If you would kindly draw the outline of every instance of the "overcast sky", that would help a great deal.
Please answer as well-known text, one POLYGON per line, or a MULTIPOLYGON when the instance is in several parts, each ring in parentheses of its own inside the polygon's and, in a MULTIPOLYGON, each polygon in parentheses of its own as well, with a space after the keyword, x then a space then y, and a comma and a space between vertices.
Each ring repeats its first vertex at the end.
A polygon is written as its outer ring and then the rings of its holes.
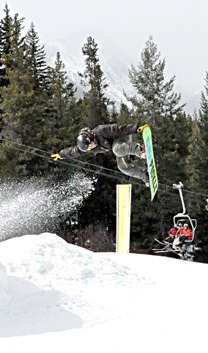
MULTIPOLYGON (((105 36, 118 44, 130 58, 129 65, 139 63, 141 52, 145 48, 145 43, 151 34, 161 54, 161 58, 166 58, 166 79, 176 75, 175 87, 185 95, 196 94, 204 90, 205 76, 208 69, 208 0, 84 0, 6 0, 12 16, 16 13, 25 18, 25 29, 29 28, 31 21, 34 24, 42 43, 46 45, 55 39, 59 39, 70 42, 70 37, 77 38, 77 50, 81 50, 81 48, 86 41, 87 37, 92 36, 100 48, 105 36)), ((6 1, 1 1, 0 12, 2 18, 6 1)))

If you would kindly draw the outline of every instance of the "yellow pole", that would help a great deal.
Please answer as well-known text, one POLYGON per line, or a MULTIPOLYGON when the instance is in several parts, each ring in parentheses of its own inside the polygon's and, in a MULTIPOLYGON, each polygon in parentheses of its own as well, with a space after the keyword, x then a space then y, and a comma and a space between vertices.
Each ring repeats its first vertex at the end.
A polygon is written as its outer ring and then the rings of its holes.
POLYGON ((130 243, 130 232, 131 210, 131 197, 132 185, 130 184, 120 184, 122 185, 117 185, 117 220, 116 241, 116 252, 121 253, 129 253, 130 243))

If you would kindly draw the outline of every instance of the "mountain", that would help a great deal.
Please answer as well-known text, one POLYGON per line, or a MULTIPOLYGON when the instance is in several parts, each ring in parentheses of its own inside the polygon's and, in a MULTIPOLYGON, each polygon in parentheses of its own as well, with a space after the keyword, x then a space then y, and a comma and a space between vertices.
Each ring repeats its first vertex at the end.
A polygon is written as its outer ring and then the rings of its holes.
MULTIPOLYGON (((109 42, 102 37, 102 46, 98 48, 98 55, 100 60, 100 64, 108 85, 106 92, 107 97, 114 101, 118 110, 121 101, 131 107, 131 103, 127 101, 124 92, 129 96, 134 96, 136 92, 129 79, 129 70, 132 64, 137 67, 137 63, 132 63, 131 57, 116 44, 109 48, 109 42)), ((82 53, 82 47, 86 42, 86 38, 79 36, 70 37, 69 41, 55 40, 50 42, 45 45, 47 56, 47 61, 50 66, 54 66, 57 51, 60 52, 62 60, 64 64, 70 81, 73 82, 77 90, 77 97, 81 97, 84 89, 80 83, 80 79, 78 72, 83 73, 85 66, 84 57, 82 53)), ((175 93, 182 93, 182 100, 181 104, 186 104, 184 109, 187 114, 193 115, 195 110, 199 109, 201 93, 193 94, 187 93, 185 87, 180 87, 179 92, 174 88, 175 93)), ((137 61, 140 62, 140 56, 137 61)))
MULTIPOLYGON (((130 68, 131 62, 127 55, 119 48, 112 50, 107 49, 105 50, 103 45, 102 49, 98 49, 98 54, 100 61, 101 68, 104 73, 108 86, 106 95, 114 102, 118 108, 121 102, 121 101, 125 103, 129 105, 131 104, 125 99, 124 91, 129 95, 134 95, 135 93, 134 89, 131 85, 128 75, 128 71, 130 68)), ((65 42, 60 40, 56 40, 49 43, 45 46, 47 55, 47 61, 49 65, 54 66, 56 54, 59 51, 61 55, 61 58, 64 64, 70 81, 74 83, 77 88, 77 94, 79 98, 84 90, 80 83, 80 79, 78 72, 84 73, 83 72, 85 69, 85 59, 80 48, 80 52, 73 46, 71 41, 69 45, 65 42)))

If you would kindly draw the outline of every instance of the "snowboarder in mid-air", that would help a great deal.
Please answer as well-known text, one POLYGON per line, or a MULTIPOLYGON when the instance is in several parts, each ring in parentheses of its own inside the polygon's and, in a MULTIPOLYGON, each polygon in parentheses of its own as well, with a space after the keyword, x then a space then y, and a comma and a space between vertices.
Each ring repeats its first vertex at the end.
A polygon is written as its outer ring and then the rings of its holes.
POLYGON ((99 153, 104 153, 110 150, 112 150, 116 157, 118 169, 126 175, 140 179, 145 183, 146 187, 149 187, 149 180, 147 170, 143 166, 139 166, 129 161, 129 156, 132 155, 140 158, 141 159, 146 159, 144 144, 137 143, 132 141, 132 134, 139 132, 139 126, 136 124, 121 125, 113 124, 109 124, 105 125, 100 125, 91 130, 88 128, 83 128, 79 133, 77 140, 77 146, 73 147, 69 147, 60 151, 60 153, 50 155, 55 160, 69 158, 75 158, 91 153, 95 155, 99 153))

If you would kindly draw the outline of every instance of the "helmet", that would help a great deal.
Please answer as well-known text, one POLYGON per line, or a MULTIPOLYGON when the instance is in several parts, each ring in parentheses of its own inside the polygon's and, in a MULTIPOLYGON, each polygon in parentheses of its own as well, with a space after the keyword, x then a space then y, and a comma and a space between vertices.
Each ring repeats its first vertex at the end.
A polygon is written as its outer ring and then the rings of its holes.
POLYGON ((77 145, 80 150, 84 152, 86 152, 87 151, 90 144, 91 144, 91 140, 90 137, 85 134, 82 134, 78 136, 77 139, 77 145))
POLYGON ((84 133, 88 134, 88 131, 90 134, 91 131, 89 127, 85 127, 80 130, 80 134, 84 134, 84 133))
POLYGON ((188 224, 186 223, 185 222, 184 227, 188 227, 188 224))

